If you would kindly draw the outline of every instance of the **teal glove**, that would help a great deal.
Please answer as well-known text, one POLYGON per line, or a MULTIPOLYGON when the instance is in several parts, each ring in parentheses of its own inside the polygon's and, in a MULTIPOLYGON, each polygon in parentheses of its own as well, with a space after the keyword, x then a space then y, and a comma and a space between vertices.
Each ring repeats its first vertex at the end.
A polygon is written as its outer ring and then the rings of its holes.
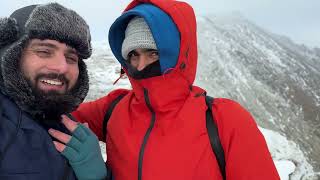
POLYGON ((90 129, 81 124, 80 123, 72 134, 71 140, 66 144, 66 148, 61 152, 68 160, 74 171, 76 175, 79 180, 98 180, 105 179, 107 175, 107 170, 104 161, 102 157, 98 139, 90 129))

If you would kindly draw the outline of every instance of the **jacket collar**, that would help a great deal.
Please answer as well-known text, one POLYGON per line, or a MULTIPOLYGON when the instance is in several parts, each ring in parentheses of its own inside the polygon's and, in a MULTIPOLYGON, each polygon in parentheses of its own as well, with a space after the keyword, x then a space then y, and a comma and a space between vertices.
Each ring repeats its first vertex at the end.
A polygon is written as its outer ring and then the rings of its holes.
POLYGON ((129 77, 133 90, 134 94, 138 101, 145 101, 146 97, 146 91, 152 107, 156 112, 165 112, 169 110, 178 109, 182 106, 185 100, 190 94, 189 82, 177 71, 175 71, 162 76, 158 76, 150 78, 138 80, 129 77))

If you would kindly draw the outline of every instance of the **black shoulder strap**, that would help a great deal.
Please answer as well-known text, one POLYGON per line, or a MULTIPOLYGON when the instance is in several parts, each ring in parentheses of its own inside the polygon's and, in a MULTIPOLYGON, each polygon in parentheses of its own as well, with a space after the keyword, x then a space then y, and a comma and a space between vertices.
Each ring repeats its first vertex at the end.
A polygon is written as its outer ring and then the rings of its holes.
POLYGON ((212 105, 214 98, 210 97, 211 96, 206 96, 205 98, 208 108, 206 112, 206 125, 210 141, 211 146, 216 158, 218 162, 219 167, 224 180, 226 179, 225 165, 226 163, 225 162, 224 151, 221 144, 218 132, 218 129, 214 121, 212 111, 212 105))
POLYGON ((107 164, 106 163, 107 173, 107 177, 103 180, 114 180, 114 176, 112 174, 112 170, 111 172, 110 167, 109 169, 107 164))
POLYGON ((102 133, 104 141, 106 138, 107 128, 107 124, 115 107, 119 102, 125 95, 126 94, 121 94, 123 95, 119 95, 115 100, 114 98, 113 102, 111 102, 108 108, 104 117, 102 129, 103 132, 102 133))

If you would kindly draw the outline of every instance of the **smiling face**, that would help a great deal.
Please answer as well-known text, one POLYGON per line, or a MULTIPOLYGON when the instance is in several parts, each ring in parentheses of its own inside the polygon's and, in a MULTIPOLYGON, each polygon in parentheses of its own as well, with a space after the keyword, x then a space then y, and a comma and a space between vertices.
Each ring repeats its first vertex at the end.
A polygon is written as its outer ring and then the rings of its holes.
POLYGON ((22 54, 20 65, 22 72, 24 76, 35 90, 42 93, 47 94, 51 93, 58 94, 64 94, 72 89, 75 85, 78 79, 79 73, 79 68, 78 64, 79 58, 76 50, 70 47, 63 43, 53 40, 48 40, 32 39, 24 50, 22 54))

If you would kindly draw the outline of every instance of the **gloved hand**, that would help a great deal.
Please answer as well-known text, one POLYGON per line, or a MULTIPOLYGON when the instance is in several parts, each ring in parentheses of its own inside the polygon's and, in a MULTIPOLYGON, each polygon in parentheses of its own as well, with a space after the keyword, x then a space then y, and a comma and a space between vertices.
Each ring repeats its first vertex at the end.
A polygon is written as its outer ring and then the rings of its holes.
POLYGON ((98 139, 93 132, 82 124, 79 124, 71 120, 67 117, 63 115, 62 122, 72 133, 72 136, 70 136, 57 130, 49 129, 49 133, 58 140, 62 142, 62 143, 55 141, 54 142, 56 149, 64 155, 68 160, 74 171, 76 175, 79 180, 99 180, 104 179, 107 175, 107 170, 104 161, 102 157, 98 139))

